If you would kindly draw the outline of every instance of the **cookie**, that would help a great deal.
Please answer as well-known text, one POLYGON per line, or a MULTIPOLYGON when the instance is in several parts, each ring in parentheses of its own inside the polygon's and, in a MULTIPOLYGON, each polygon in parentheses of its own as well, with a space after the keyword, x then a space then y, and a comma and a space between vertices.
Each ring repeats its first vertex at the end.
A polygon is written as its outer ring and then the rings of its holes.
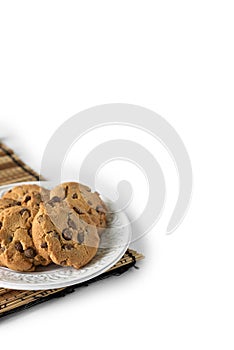
POLYGON ((35 248, 32 238, 32 232, 31 219, 33 215, 29 208, 16 206, 10 208, 4 209, 0 214, 0 264, 13 270, 20 271, 33 271, 37 265, 47 265, 50 261, 45 259, 38 254, 35 248))
POLYGON ((90 188, 84 185, 74 182, 68 182, 57 186, 50 193, 50 198, 51 202, 60 201, 66 201, 73 210, 80 215, 83 215, 83 220, 87 221, 87 222, 91 219, 94 224, 99 228, 106 228, 106 217, 107 209, 105 203, 101 200, 100 195, 96 192, 92 192, 90 188))
POLYGON ((22 205, 22 206, 29 207, 30 210, 33 210, 35 216, 39 208, 39 206, 42 200, 47 199, 47 198, 49 191, 36 185, 32 184, 26 184, 28 185, 23 185, 17 186, 13 188, 4 194, 2 198, 5 199, 10 199, 16 201, 22 205))
POLYGON ((49 204, 41 204, 40 209, 33 222, 32 231, 32 235, 35 246, 40 255, 46 259, 49 257, 55 264, 66 266, 71 266, 78 269, 88 263, 96 254, 99 244, 99 236, 95 225, 90 225, 81 219, 79 215, 66 204, 66 202, 53 202, 53 206, 49 204))

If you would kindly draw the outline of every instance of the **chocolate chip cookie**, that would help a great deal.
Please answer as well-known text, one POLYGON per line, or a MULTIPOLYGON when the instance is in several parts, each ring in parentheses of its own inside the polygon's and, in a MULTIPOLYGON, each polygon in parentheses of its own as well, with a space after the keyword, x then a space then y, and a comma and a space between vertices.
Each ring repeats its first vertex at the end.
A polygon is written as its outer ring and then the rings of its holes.
POLYGON ((70 207, 78 214, 82 216, 83 214, 83 219, 87 222, 91 220, 100 230, 106 227, 106 217, 107 209, 105 203, 101 200, 100 195, 96 192, 92 192, 90 188, 84 185, 74 182, 68 182, 57 186, 51 191, 50 195, 50 199, 51 203, 58 201, 63 201, 67 202, 70 207))
POLYGON ((31 235, 32 235, 31 228, 31 219, 33 215, 32 211, 28 207, 23 207, 15 206, 10 208, 4 209, 0 214, 0 263, 1 265, 17 271, 33 271, 37 265, 47 265, 51 260, 45 259, 38 254, 35 248, 31 235))
POLYGON ((87 222, 83 221, 77 213, 68 206, 67 202, 54 200, 53 202, 53 206, 47 203, 41 204, 40 209, 33 222, 32 231, 32 235, 35 246, 40 255, 46 259, 50 258, 56 264, 64 266, 72 266, 78 269, 88 263, 96 254, 99 244, 99 237, 96 226, 87 224, 87 222))

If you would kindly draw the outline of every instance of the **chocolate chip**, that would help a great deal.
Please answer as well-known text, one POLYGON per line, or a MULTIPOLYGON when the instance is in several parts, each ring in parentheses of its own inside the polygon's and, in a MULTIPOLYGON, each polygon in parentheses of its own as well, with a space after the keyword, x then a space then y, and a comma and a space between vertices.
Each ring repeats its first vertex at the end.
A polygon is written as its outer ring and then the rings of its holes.
POLYGON ((59 196, 54 196, 53 198, 48 201, 48 204, 53 207, 54 207, 54 204, 57 203, 61 202, 61 198, 57 197, 59 196))
POLYGON ((31 201, 31 196, 27 195, 24 201, 25 201, 26 204, 30 199, 31 201))
POLYGON ((48 248, 48 246, 46 242, 44 242, 41 244, 41 248, 45 248, 44 249, 48 248))
POLYGON ((105 212, 103 207, 100 205, 99 204, 96 208, 96 210, 98 213, 101 212, 105 212))
POLYGON ((69 229, 67 228, 63 230, 62 235, 65 240, 71 240, 72 238, 72 231, 69 229))
POLYGON ((21 210, 20 211, 21 216, 22 215, 26 212, 30 215, 29 216, 31 215, 30 211, 28 209, 24 208, 21 210))
POLYGON ((87 201, 89 205, 90 205, 94 204, 89 200, 87 201))
POLYGON ((16 204, 17 206, 21 206, 21 202, 19 201, 17 201, 16 204))
POLYGON ((61 201, 62 200, 58 197, 53 197, 52 199, 47 202, 51 207, 54 207, 55 203, 57 203, 61 201))
POLYGON ((77 193, 74 193, 72 196, 73 199, 77 199, 78 197, 77 193))
POLYGON ((0 230, 2 227, 2 222, 0 222, 0 230))
MULTIPOLYGON (((53 231, 53 237, 59 239, 60 237, 57 231, 53 231)), ((52 232, 47 232, 50 233, 52 232)))
POLYGON ((66 250, 70 250, 74 247, 70 244, 66 244, 62 247, 66 250))
POLYGON ((88 187, 86 187, 86 191, 89 192, 91 192, 91 189, 88 187))
POLYGON ((41 260, 42 265, 45 264, 46 264, 46 259, 42 257, 40 257, 40 262, 41 260))
POLYGON ((66 186, 65 189, 65 198, 67 198, 68 192, 68 186, 66 186))
POLYGON ((53 206, 54 205, 53 201, 49 200, 46 204, 53 206))
POLYGON ((82 231, 80 231, 77 236, 77 240, 80 244, 84 242, 84 232, 82 231))
POLYGON ((16 250, 22 253, 23 252, 23 248, 22 244, 18 241, 14 243, 16 244, 14 245, 16 250))
POLYGON ((24 251, 24 255, 28 258, 34 258, 36 255, 36 253, 34 249, 33 248, 29 248, 24 251))
POLYGON ((8 236, 7 240, 9 243, 12 242, 13 238, 12 236, 8 236))
POLYGON ((73 207, 73 209, 76 213, 81 214, 83 213, 81 209, 76 207, 73 207))
POLYGON ((74 229, 76 229, 76 225, 74 221, 70 218, 68 220, 68 226, 74 229))
POLYGON ((61 200, 58 196, 54 196, 50 201, 54 203, 59 202, 61 202, 61 200))

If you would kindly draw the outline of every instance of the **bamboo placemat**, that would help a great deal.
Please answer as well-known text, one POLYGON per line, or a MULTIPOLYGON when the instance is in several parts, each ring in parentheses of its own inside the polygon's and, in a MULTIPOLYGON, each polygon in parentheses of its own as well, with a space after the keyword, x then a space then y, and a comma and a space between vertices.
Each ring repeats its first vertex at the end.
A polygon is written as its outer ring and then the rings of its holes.
MULTIPOLYGON (((92 283, 106 278, 112 276, 117 276, 127 271, 131 267, 135 266, 136 262, 144 258, 142 254, 130 249, 128 249, 124 255, 117 264, 116 264, 109 270, 103 274, 89 281, 69 287, 43 291, 23 291, 0 288, 0 318, 8 315, 28 308, 51 299, 57 297, 64 296, 83 286, 86 286, 92 283)), ((39 175, 28 166, 9 148, 4 144, 0 142, 0 185, 4 185, 17 182, 26 181, 35 181, 39 180, 39 175)))

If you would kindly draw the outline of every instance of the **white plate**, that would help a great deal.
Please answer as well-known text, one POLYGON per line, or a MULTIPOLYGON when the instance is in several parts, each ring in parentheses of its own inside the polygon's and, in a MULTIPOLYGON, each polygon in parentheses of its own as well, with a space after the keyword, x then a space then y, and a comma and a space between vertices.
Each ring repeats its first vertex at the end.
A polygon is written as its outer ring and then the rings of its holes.
MULTIPOLYGON (((69 267, 62 267, 52 264, 46 267, 40 267, 36 272, 17 272, 0 266, 0 287, 12 289, 27 290, 42 290, 59 288, 69 286, 89 280, 103 273, 113 266, 123 256, 129 245, 131 238, 131 227, 128 219, 125 213, 115 211, 114 205, 108 201, 108 206, 112 213, 108 215, 108 229, 104 231, 101 237, 100 247, 94 259, 88 264, 79 270, 69 267)), ((0 186, 0 197, 11 188, 20 184, 28 184, 29 182, 0 186)), ((51 189, 51 184, 47 182, 41 182, 40 185, 51 189)), ((39 184, 38 182, 30 182, 30 184, 39 184)))

